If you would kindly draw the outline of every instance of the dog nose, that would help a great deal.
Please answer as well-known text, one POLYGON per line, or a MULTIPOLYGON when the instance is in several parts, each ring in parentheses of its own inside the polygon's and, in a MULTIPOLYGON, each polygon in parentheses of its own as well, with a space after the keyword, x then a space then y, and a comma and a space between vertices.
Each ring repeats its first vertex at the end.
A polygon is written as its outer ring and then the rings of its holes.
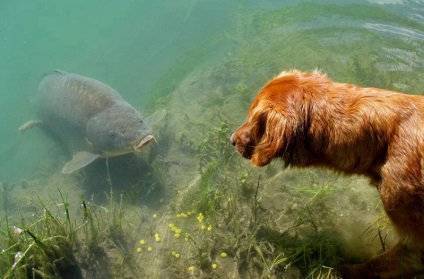
POLYGON ((230 138, 231 143, 234 147, 236 145, 234 133, 233 133, 230 138))

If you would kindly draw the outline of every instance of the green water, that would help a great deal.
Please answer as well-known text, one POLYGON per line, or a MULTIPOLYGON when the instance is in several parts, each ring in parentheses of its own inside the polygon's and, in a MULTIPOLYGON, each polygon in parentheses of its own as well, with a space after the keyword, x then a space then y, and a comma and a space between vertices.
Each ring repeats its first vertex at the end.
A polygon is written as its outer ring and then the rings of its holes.
MULTIPOLYGON (((48 147, 44 148, 46 139, 38 135, 24 138, 16 134, 17 127, 34 116, 33 103, 36 86, 42 75, 52 69, 57 68, 90 76, 106 82, 118 90, 130 103, 139 108, 145 108, 147 100, 154 97, 149 92, 155 84, 184 53, 197 46, 218 32, 224 32, 226 25, 231 25, 230 15, 238 4, 225 1, 132 1, 124 1, 120 3, 100 1, 31 1, 23 2, 3 1, 0 5, 0 59, 2 66, 0 70, 1 118, 2 135, 0 153, 2 158, 0 175, 2 180, 16 181, 28 174, 48 147), (43 152, 36 152, 42 148, 43 152)), ((196 66, 187 64, 186 68, 196 66)), ((163 95, 170 92, 159 92, 163 95)))
MULTIPOLYGON (((188 194, 199 184, 213 189, 221 187, 228 178, 237 185, 249 182, 255 185, 258 172, 266 178, 275 176, 278 183, 264 182, 271 191, 262 193, 264 197, 283 196, 280 203, 274 200, 263 206, 270 212, 269 216, 279 220, 286 228, 285 218, 301 206, 306 193, 314 192, 308 184, 324 185, 328 174, 287 171, 282 178, 277 176, 282 164, 273 164, 265 170, 254 169, 241 158, 229 158, 237 163, 233 170, 220 161, 234 151, 229 142, 230 133, 245 120, 246 109, 262 85, 283 70, 295 68, 305 71, 320 69, 333 80, 383 88, 414 94, 424 94, 424 5, 421 1, 381 0, 359 1, 267 1, 263 0, 229 1, 225 0, 101 1, 28 0, 24 1, 0 1, 0 183, 8 183, 9 189, 0 191, 3 202, 2 210, 10 214, 23 208, 31 209, 25 195, 46 197, 57 196, 57 187, 77 205, 81 196, 88 200, 91 195, 98 197, 109 187, 103 160, 88 171, 66 176, 59 174, 63 164, 71 158, 50 138, 35 128, 20 136, 18 130, 20 125, 36 117, 34 97, 38 83, 43 74, 57 68, 98 79, 112 86, 131 104, 145 114, 165 108, 168 113, 154 131, 157 143, 138 157, 110 159, 112 182, 129 197, 129 205, 142 210, 136 218, 143 224, 131 226, 130 231, 138 238, 147 230, 159 229, 159 225, 148 219, 161 210, 169 219, 177 208, 190 204, 181 201, 203 199, 197 192, 191 200, 188 194), (216 163, 211 169, 209 162, 216 163)), ((345 199, 361 205, 359 214, 367 214, 362 225, 367 228, 379 206, 372 207, 349 195, 344 198, 330 200, 326 206, 340 209, 334 217, 337 221, 342 211, 345 217, 352 213, 345 199)), ((360 180, 344 180, 340 183, 335 179, 337 186, 348 186, 347 193, 367 198, 377 193, 371 187, 369 192, 355 190, 367 183, 360 180)), ((164 266, 145 257, 134 260, 153 267, 144 274, 159 274, 164 266)), ((346 193, 338 188, 324 194, 346 193)), ((172 266, 183 273, 188 266, 172 266)), ((333 209, 321 213, 332 217, 333 209)), ((315 215, 321 211, 312 207, 315 215)), ((167 227, 166 221, 161 221, 161 226, 167 227)), ((136 249, 130 244, 131 254, 136 249)), ((208 269, 204 268, 206 279, 208 269)))
POLYGON ((297 68, 308 70, 318 67, 329 73, 332 78, 367 85, 386 87, 420 94, 423 45, 423 34, 422 4, 396 1, 316 1, 309 3, 295 1, 124 1, 119 3, 104 1, 3 1, 0 5, 0 93, 1 99, 0 118, 2 130, 0 149, 0 180, 17 181, 31 173, 39 160, 50 148, 46 138, 34 131, 30 137, 17 135, 17 127, 34 116, 33 96, 40 77, 51 69, 59 68, 96 78, 113 86, 135 107, 145 109, 151 101, 170 93, 185 75, 212 60, 216 66, 222 66, 226 57, 232 56, 232 64, 225 67, 225 74, 246 83, 249 87, 249 96, 253 96, 256 91, 263 83, 282 69, 297 68), (390 80, 380 80, 375 77, 377 71, 385 72, 390 80))

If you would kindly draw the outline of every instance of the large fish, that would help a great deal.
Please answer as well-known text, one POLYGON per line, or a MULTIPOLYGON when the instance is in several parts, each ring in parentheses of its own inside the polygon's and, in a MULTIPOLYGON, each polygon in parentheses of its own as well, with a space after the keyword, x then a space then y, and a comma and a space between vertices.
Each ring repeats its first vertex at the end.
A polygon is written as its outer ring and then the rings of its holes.
POLYGON ((105 158, 139 151, 155 138, 138 111, 123 99, 119 93, 109 86, 97 80, 59 70, 55 70, 43 77, 39 84, 37 94, 38 114, 41 120, 32 120, 20 127, 20 132, 24 132, 28 128, 34 126, 40 126, 67 144, 70 149, 79 151, 73 156, 72 160, 66 163, 62 170, 63 173, 70 173, 84 167, 100 157, 105 158))

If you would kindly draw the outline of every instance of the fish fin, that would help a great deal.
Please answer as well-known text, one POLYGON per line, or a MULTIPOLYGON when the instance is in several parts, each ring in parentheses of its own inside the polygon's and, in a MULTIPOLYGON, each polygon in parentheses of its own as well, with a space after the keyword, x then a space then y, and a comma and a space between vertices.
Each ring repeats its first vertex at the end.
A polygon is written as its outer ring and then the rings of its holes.
POLYGON ((40 126, 44 125, 43 124, 43 122, 39 120, 31 120, 27 122, 19 127, 18 129, 20 133, 24 133, 27 130, 33 127, 40 126))
POLYGON ((145 122, 148 127, 150 128, 159 122, 166 114, 166 110, 164 109, 160 110, 159 110, 153 113, 147 117, 145 118, 145 122))
POLYGON ((86 166, 91 163, 101 155, 97 154, 94 154, 89 152, 83 151, 76 153, 73 157, 71 161, 67 162, 64 166, 62 170, 62 173, 66 174, 71 173, 77 170, 86 166))

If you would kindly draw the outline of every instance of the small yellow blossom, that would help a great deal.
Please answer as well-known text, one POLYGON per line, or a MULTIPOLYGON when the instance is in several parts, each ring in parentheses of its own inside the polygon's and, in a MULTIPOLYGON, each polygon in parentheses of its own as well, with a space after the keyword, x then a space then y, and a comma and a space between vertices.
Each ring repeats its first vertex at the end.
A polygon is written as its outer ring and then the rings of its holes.
POLYGON ((142 239, 138 242, 142 245, 146 244, 145 243, 145 240, 142 239))
POLYGON ((153 251, 152 250, 152 247, 148 247, 147 250, 149 252, 153 251))
POLYGON ((142 252, 142 248, 139 247, 136 249, 137 253, 141 253, 142 252))
POLYGON ((181 232, 181 228, 180 230, 179 228, 175 230, 175 233, 180 234, 181 232))
POLYGON ((190 268, 189 266, 187 270, 190 272, 193 272, 194 270, 194 266, 190 266, 190 268))
POLYGON ((178 253, 177 253, 173 256, 177 259, 178 259, 182 256, 178 253))
POLYGON ((226 258, 227 257, 227 253, 223 252, 222 251, 221 256, 222 258, 226 258))
POLYGON ((212 231, 212 225, 209 225, 207 229, 208 231, 212 231))
POLYGON ((213 263, 212 266, 213 269, 217 269, 217 264, 215 263, 213 263))
POLYGON ((153 214, 153 218, 156 219, 157 218, 157 214, 153 214))
POLYGON ((176 238, 180 238, 180 234, 177 233, 173 236, 176 238))
POLYGON ((205 225, 202 225, 201 228, 201 230, 205 231, 207 229, 205 225))

